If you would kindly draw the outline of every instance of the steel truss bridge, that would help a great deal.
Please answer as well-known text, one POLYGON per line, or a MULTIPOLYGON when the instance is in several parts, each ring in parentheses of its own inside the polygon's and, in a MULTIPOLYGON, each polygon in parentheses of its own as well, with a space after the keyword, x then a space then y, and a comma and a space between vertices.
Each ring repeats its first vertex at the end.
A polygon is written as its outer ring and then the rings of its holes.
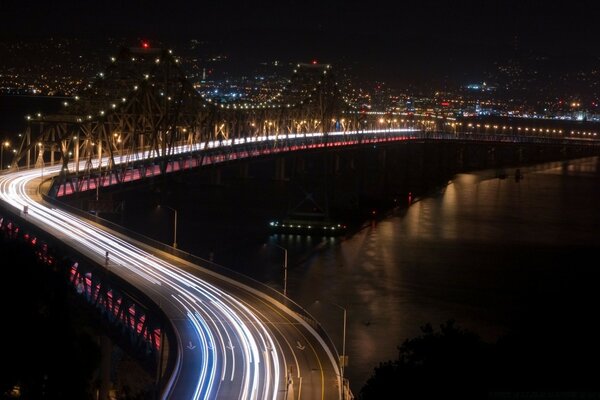
MULTIPOLYGON (((8 173, 0 175, 0 200, 25 222, 60 241, 99 265, 108 265, 109 253, 111 271, 149 296, 172 323, 175 335, 169 346, 175 350, 174 368, 165 372, 161 388, 163 398, 189 399, 231 398, 246 399, 332 399, 347 398, 340 357, 331 341, 312 317, 289 299, 255 282, 227 273, 202 260, 189 260, 180 251, 158 248, 137 238, 93 222, 74 212, 65 211, 57 202, 58 197, 176 171, 227 161, 287 152, 414 140, 455 140, 494 143, 534 143, 567 146, 600 147, 597 141, 574 140, 557 135, 534 136, 440 132, 424 121, 409 121, 398 116, 364 112, 348 100, 336 81, 333 69, 327 65, 300 64, 286 85, 270 99, 257 103, 220 103, 201 96, 187 79, 176 58, 169 50, 124 47, 102 74, 71 101, 65 103, 61 114, 29 116, 25 135, 8 173)), ((147 336, 156 348, 156 337, 148 332, 147 336)), ((75 270, 73 278, 78 286, 81 278, 75 270)))
MULTIPOLYGON (((193 151, 206 149, 213 143, 230 143, 253 138, 276 138, 324 132, 354 132, 368 128, 374 117, 368 117, 347 101, 336 82, 332 68, 328 65, 298 64, 286 86, 270 98, 259 103, 225 104, 203 97, 186 78, 177 58, 168 50, 140 48, 123 48, 108 67, 72 101, 65 101, 62 112, 55 115, 31 115, 27 117, 28 125, 20 147, 12 163, 13 168, 61 164, 60 180, 64 183, 73 181, 75 176, 80 185, 73 184, 72 191, 82 190, 82 182, 104 175, 113 175, 116 180, 124 179, 121 171, 129 169, 141 160, 166 160, 179 154, 183 148, 193 151)), ((160 172, 166 173, 166 163, 160 163, 160 172)))
POLYGON ((13 169, 61 165, 59 176, 54 180, 50 195, 61 196, 218 162, 282 152, 351 145, 377 141, 391 141, 408 138, 407 133, 418 139, 431 138, 416 133, 438 131, 453 133, 448 139, 525 142, 552 141, 556 143, 589 145, 590 141, 567 138, 560 132, 532 135, 528 132, 460 135, 455 124, 424 118, 365 111, 349 100, 336 80, 334 69, 328 64, 298 64, 285 85, 269 99, 258 102, 222 103, 201 95, 187 79, 178 59, 169 50, 146 48, 122 48, 103 72, 71 101, 65 101, 62 112, 53 115, 29 114, 23 139, 11 164, 13 169))

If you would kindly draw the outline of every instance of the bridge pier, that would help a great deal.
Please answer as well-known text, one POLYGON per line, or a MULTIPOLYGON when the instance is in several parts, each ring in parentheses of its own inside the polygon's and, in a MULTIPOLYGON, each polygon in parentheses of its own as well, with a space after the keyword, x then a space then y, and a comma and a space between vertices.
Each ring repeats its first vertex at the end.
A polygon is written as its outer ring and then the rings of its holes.
POLYGON ((523 148, 521 147, 520 146, 517 150, 517 160, 520 164, 523 160, 523 148))
POLYGON ((294 173, 301 174, 305 173, 306 171, 306 161, 304 157, 305 156, 297 156, 297 154, 294 158, 294 173))
POLYGON ((496 165, 496 151, 495 147, 489 147, 487 150, 487 155, 486 164, 494 166, 496 165))
POLYGON ((221 185, 222 183, 222 176, 221 169, 219 168, 213 168, 210 175, 211 184, 216 185, 221 185))
POLYGON ((112 365, 112 354, 113 348, 112 341, 105 335, 101 335, 99 338, 99 342, 101 354, 99 377, 100 384, 99 391, 98 400, 109 400, 109 396, 111 387, 111 382, 110 378, 112 365))
POLYGON ((285 157, 280 157, 275 160, 275 180, 286 180, 286 162, 285 157))
POLYGON ((240 165, 238 170, 239 178, 246 180, 247 179, 250 177, 249 168, 249 163, 247 162, 242 162, 240 165))

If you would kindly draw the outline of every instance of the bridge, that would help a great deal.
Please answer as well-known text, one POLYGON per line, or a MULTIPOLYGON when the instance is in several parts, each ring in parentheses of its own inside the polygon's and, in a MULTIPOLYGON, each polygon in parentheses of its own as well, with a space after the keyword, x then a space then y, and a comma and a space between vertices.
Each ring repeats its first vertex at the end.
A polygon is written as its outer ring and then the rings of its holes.
MULTIPOLYGON (((597 140, 571 138, 553 131, 537 134, 459 131, 407 116, 369 112, 351 103, 338 84, 330 65, 299 64, 283 89, 268 99, 250 103, 221 103, 201 96, 186 78, 177 58, 167 49, 123 48, 103 73, 71 102, 67 101, 59 115, 28 115, 25 135, 9 171, 0 176, 0 197, 3 209, 27 229, 34 229, 69 247, 78 256, 106 269, 144 294, 169 322, 173 334, 167 338, 170 360, 159 370, 161 397, 179 399, 222 398, 263 399, 334 399, 351 397, 337 350, 316 320, 292 300, 258 282, 171 247, 152 242, 65 205, 60 198, 169 173, 223 163, 296 152, 329 151, 367 146, 429 141, 551 146, 597 152, 600 146, 597 140)), ((72 264, 72 277, 75 287, 93 297, 100 296, 99 284, 72 264)), ((155 330, 144 331, 143 339, 156 350, 164 343, 155 330)), ((127 323, 137 327, 141 321, 127 319, 127 323)))

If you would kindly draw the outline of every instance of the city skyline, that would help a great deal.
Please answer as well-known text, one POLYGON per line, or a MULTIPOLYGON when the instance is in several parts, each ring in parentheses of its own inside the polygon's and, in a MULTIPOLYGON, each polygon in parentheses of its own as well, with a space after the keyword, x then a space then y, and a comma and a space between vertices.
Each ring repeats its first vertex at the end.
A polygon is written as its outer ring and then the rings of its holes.
POLYGON ((526 58, 532 54, 550 57, 557 63, 567 65, 582 58, 597 62, 600 44, 594 31, 592 2, 583 1, 546 3, 533 1, 449 2, 430 1, 420 2, 339 2, 293 1, 273 3, 211 2, 193 4, 177 1, 166 3, 151 1, 122 2, 112 1, 95 4, 64 0, 50 3, 24 2, 4 2, 1 7, 5 20, 0 28, 3 37, 27 38, 31 39, 61 36, 90 40, 112 36, 122 36, 178 45, 192 39, 207 42, 221 51, 234 54, 241 59, 250 61, 272 58, 318 59, 325 62, 342 61, 354 65, 357 70, 378 76, 393 83, 425 82, 432 79, 441 81, 465 74, 475 75, 495 62, 508 58, 526 58))

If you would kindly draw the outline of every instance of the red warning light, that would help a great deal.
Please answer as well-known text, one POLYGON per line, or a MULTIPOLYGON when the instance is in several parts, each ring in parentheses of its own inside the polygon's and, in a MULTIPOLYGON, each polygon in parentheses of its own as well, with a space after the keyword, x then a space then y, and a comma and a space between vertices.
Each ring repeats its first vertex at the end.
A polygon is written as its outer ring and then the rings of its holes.
POLYGON ((147 41, 143 41, 142 43, 142 47, 145 49, 148 49, 150 46, 148 42, 147 41))
POLYGON ((312 64, 315 65, 317 64, 317 60, 312 60, 312 64))

